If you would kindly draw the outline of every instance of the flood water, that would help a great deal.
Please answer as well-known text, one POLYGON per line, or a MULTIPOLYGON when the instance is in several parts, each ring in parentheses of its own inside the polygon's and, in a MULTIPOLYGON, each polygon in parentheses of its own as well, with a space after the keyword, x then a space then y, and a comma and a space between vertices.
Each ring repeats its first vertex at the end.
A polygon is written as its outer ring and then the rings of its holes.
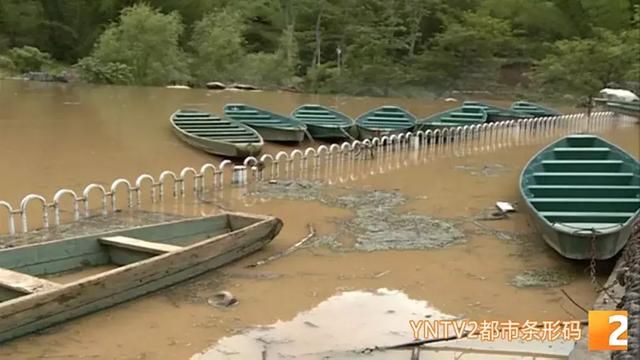
MULTIPOLYGON (((524 163, 546 143, 542 143, 458 157, 435 158, 425 163, 349 182, 341 192, 357 191, 365 195, 375 191, 401 194, 405 199, 381 213, 365 212, 311 195, 304 199, 262 194, 251 201, 230 197, 221 200, 224 207, 240 211, 270 214, 283 218, 285 225, 280 235, 262 251, 228 266, 160 292, 67 323, 44 332, 0 345, 0 358, 13 359, 69 358, 88 359, 187 359, 251 327, 289 321, 339 294, 385 288, 402 291, 410 300, 425 301, 446 315, 482 320, 560 320, 581 319, 585 316, 560 293, 562 288, 581 304, 588 308, 597 295, 585 272, 587 263, 567 261, 548 248, 532 231, 524 214, 517 212, 502 220, 479 221, 499 201, 519 202, 517 180, 524 163), (358 235, 346 231, 371 221, 394 227, 393 214, 410 213, 450 224, 465 237, 447 246, 425 249, 368 251, 358 248, 358 235), (246 266, 288 248, 308 234, 308 224, 313 224, 319 238, 340 242, 340 246, 311 246, 254 269, 246 266), (554 286, 526 288, 514 286, 516 276, 541 270, 559 274, 554 286), (220 310, 207 302, 219 290, 228 290, 239 299, 238 305, 220 310)), ((74 86, 0 80, 0 199, 16 204, 28 193, 41 194, 50 199, 58 188, 80 190, 90 183, 110 184, 116 178, 134 179, 143 172, 156 175, 166 169, 177 171, 186 166, 196 167, 221 160, 186 146, 170 132, 169 115, 179 107, 194 106, 220 114, 227 102, 244 102, 286 114, 302 103, 318 103, 335 106, 354 117, 373 107, 388 104, 403 106, 420 117, 454 106, 450 103, 413 100, 333 97, 269 92, 223 92, 127 87, 74 86)), ((640 131, 637 125, 609 131, 603 135, 638 157, 640 153, 640 131)), ((211 204, 184 203, 169 210, 178 214, 195 215, 220 211, 211 204)), ((333 326, 350 320, 352 306, 337 307, 331 312, 333 326)), ((389 332, 406 333, 409 329, 397 321, 389 322, 389 332)), ((271 152, 289 148, 269 144, 266 150, 271 152)), ((321 190, 330 198, 334 191, 331 187, 321 190)))

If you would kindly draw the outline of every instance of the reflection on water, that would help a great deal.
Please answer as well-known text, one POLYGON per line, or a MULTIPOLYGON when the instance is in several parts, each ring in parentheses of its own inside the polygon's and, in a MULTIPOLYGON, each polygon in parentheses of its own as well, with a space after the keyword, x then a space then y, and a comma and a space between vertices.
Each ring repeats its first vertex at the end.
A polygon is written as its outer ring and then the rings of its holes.
MULTIPOLYGON (((211 348, 202 353, 194 355, 190 360, 279 359, 351 359, 355 358, 378 359, 410 359, 411 350, 393 350, 368 352, 362 350, 379 346, 387 346, 405 343, 413 339, 413 333, 409 324, 410 320, 432 320, 455 319, 431 307, 426 302, 413 300, 402 292, 380 289, 375 292, 354 291, 341 293, 326 300, 310 311, 304 312, 287 322, 279 321, 272 325, 251 330, 243 334, 224 338, 211 348)), ((526 359, 535 355, 537 359, 562 358, 568 354, 574 344, 565 341, 547 342, 482 342, 478 340, 462 339, 433 345, 421 351, 421 358, 438 360, 453 359, 485 359, 489 360, 526 359)))

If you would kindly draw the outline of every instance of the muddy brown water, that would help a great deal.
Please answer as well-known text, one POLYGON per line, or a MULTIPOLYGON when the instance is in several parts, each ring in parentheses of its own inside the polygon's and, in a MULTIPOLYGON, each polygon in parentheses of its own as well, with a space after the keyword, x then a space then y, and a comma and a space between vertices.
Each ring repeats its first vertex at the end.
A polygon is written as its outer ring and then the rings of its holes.
MULTIPOLYGON (((399 191, 409 199, 394 212, 406 211, 458 222, 466 241, 442 249, 389 251, 335 251, 321 246, 306 248, 262 266, 246 269, 247 265, 284 250, 306 235, 311 222, 320 236, 337 233, 342 222, 354 217, 354 211, 311 200, 266 199, 249 202, 227 197, 224 206, 241 211, 274 214, 286 221, 282 232, 267 248, 233 264, 171 288, 58 326, 43 332, 0 345, 0 358, 13 359, 71 358, 120 359, 187 359, 211 346, 224 337, 236 334, 249 327, 287 321, 341 292, 373 290, 383 288, 402 290, 410 299, 424 300, 443 313, 475 319, 512 320, 582 319, 584 315, 559 292, 559 287, 517 288, 511 283, 517 275, 530 270, 553 269, 570 275, 563 287, 575 300, 588 308, 597 295, 584 271, 587 264, 566 261, 547 247, 532 231, 525 216, 517 212, 502 220, 471 222, 500 200, 518 203, 517 180, 522 166, 544 143, 459 157, 434 158, 424 164, 367 177, 347 185, 360 190, 399 191), (239 305, 224 309, 211 306, 207 300, 219 290, 230 290, 239 300, 239 305)), ((16 204, 27 193, 39 193, 50 198, 56 190, 65 187, 78 190, 91 182, 108 184, 118 177, 132 179, 143 173, 157 174, 164 169, 174 170, 220 160, 188 147, 172 135, 167 117, 179 106, 196 106, 219 114, 225 102, 245 102, 284 113, 307 101, 335 106, 353 117, 375 106, 390 104, 403 106, 421 117, 452 106, 448 103, 413 100, 332 97, 260 92, 253 93, 125 87, 70 86, 0 80, 0 199, 16 204)), ((604 135, 636 156, 640 156, 640 132, 637 126, 608 132, 604 135)), ((216 206, 186 203, 165 210, 190 216, 220 211, 216 206)), ((349 322, 349 307, 345 307, 335 322, 349 322)), ((78 273, 59 279, 65 282, 77 279, 78 273)), ((278 151, 284 147, 268 145, 267 151, 278 151)), ((386 330, 404 332, 407 328, 386 330)))

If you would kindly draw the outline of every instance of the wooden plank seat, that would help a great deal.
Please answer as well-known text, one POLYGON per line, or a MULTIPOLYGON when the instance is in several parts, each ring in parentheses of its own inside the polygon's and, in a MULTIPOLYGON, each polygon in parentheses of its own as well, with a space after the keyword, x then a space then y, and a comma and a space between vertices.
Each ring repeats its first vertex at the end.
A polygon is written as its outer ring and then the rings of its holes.
POLYGON ((552 150, 557 160, 579 160, 577 159, 594 160, 599 159, 603 160, 607 158, 611 152, 611 149, 606 147, 558 147, 552 150))
POLYGON ((567 211, 578 210, 588 212, 600 211, 605 212, 636 212, 640 207, 640 198, 575 198, 531 198, 530 202, 537 210, 544 211, 567 211))
POLYGON ((148 241, 122 236, 115 236, 100 238, 99 242, 106 245, 153 254, 162 254, 175 251, 182 249, 182 247, 178 246, 148 241))
POLYGON ((23 294, 29 294, 58 288, 62 285, 47 280, 22 273, 13 271, 8 269, 0 268, 0 287, 4 287, 23 294))
POLYGON ((563 198, 572 197, 610 198, 617 198, 640 197, 640 185, 531 185, 527 188, 534 196, 539 197, 565 197, 563 198))
POLYGON ((621 168, 624 162, 621 160, 544 160, 541 162, 543 167, 546 171, 571 172, 575 171, 580 172, 588 171, 595 172, 614 172, 621 168))
POLYGON ((628 185, 636 174, 628 172, 541 172, 537 172, 532 175, 535 177, 537 184, 544 185, 628 185))

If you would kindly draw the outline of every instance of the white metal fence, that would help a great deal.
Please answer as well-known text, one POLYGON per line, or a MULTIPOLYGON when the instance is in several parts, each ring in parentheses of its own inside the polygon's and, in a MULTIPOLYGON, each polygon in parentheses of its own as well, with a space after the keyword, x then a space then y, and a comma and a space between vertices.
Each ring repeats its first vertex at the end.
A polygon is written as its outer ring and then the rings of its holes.
POLYGON ((121 178, 117 179, 108 187, 97 184, 89 184, 81 192, 65 189, 58 190, 50 201, 38 194, 30 194, 24 197, 16 208, 6 201, 0 201, 0 214, 4 213, 9 234, 15 234, 18 220, 23 233, 29 230, 29 211, 31 203, 37 202, 41 208, 43 228, 51 225, 51 212, 54 225, 60 225, 62 202, 66 197, 71 201, 74 220, 89 216, 92 210, 98 210, 104 214, 117 210, 117 198, 125 195, 128 208, 140 208, 144 201, 155 203, 167 198, 167 186, 172 198, 181 198, 190 192, 198 199, 200 194, 218 191, 229 185, 242 187, 254 182, 275 179, 292 179, 303 178, 335 180, 343 182, 371 174, 382 173, 404 165, 414 164, 434 156, 459 156, 481 151, 488 151, 512 146, 525 145, 554 137, 583 131, 598 132, 634 120, 609 112, 592 113, 590 119, 584 114, 577 114, 516 120, 438 130, 422 131, 327 146, 310 147, 304 150, 296 149, 291 151, 246 158, 240 166, 226 159, 218 165, 206 164, 199 169, 186 167, 179 172, 163 171, 157 178, 148 174, 141 174, 134 182, 121 178), (99 204, 92 206, 89 197, 96 192, 99 204))

